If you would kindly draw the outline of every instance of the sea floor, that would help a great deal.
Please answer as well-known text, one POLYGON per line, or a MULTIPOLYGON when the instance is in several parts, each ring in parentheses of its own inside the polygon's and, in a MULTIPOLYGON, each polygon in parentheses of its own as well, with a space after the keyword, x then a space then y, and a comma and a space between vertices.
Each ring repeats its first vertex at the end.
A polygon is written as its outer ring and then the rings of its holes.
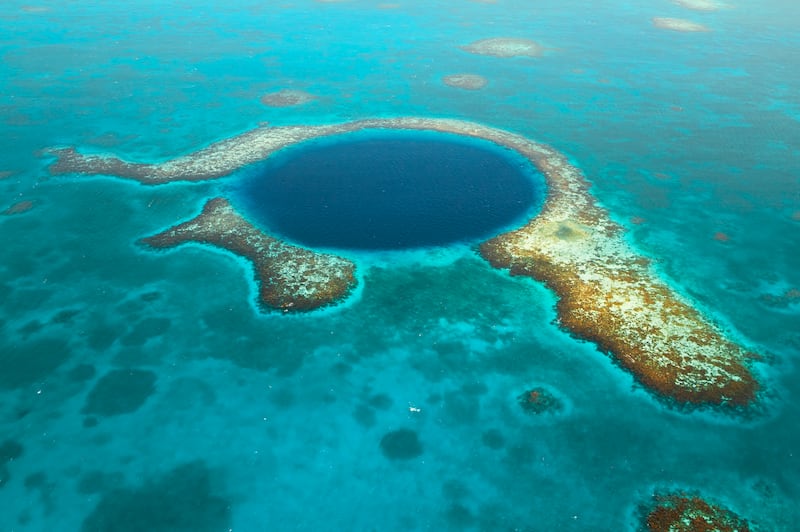
POLYGON ((588 4, 574 1, 533 4, 524 0, 403 2, 215 2, 92 6, 57 0, 31 5, 11 0, 1 9, 0 82, 0 337, 0 530, 637 530, 654 492, 680 490, 700 494, 748 519, 755 530, 792 530, 800 519, 800 420, 798 364, 800 357, 800 77, 798 7, 787 2, 735 0, 717 11, 698 11, 670 2, 588 4), (391 253, 354 252, 359 284, 353 295, 337 307, 297 315, 259 310, 251 266, 231 254, 195 244, 156 253, 136 241, 197 214, 206 200, 233 186, 231 179, 149 186, 108 176, 49 175, 44 149, 58 145, 157 163, 260 125, 320 124, 392 116, 453 117, 506 129, 554 146, 586 174, 598 201, 626 228, 630 245, 653 260, 661 276, 738 341, 765 356, 753 369, 762 387, 757 407, 738 415, 707 408, 684 410, 654 395, 592 344, 572 337, 557 325, 556 296, 539 283, 494 269, 469 245, 391 253), (460 47, 492 36, 532 39, 545 48, 539 57, 498 57, 472 54, 460 47), (562 408, 538 414, 524 409, 517 399, 532 388, 552 393, 562 408), (655 27, 653 17, 689 18, 712 31, 682 32, 655 27), (488 81, 480 90, 449 86, 442 78, 459 73, 479 74, 488 81), (279 108, 262 97, 286 88, 315 97, 279 108))

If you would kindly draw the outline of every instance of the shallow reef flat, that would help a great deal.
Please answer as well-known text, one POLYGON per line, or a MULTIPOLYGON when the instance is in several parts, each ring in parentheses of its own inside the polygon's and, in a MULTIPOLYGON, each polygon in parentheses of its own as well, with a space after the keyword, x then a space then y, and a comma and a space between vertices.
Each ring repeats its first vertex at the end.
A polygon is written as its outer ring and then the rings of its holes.
POLYGON ((680 32, 692 33, 693 32, 707 32, 712 31, 708 27, 702 24, 688 20, 679 18, 661 17, 654 17, 652 20, 653 25, 657 28, 680 32))
POLYGON ((545 48, 537 42, 522 38, 497 37, 493 38, 482 39, 461 47, 465 51, 473 54, 500 57, 514 57, 518 56, 533 57, 540 57, 543 53, 545 48))
POLYGON ((469 90, 479 90, 483 88, 488 84, 488 80, 484 77, 477 74, 462 73, 460 74, 456 74, 444 76, 442 79, 443 83, 451 87, 469 90))
MULTIPOLYGON (((521 228, 500 235, 482 244, 479 251, 493 266, 542 281, 559 296, 557 310, 561 324, 575 336, 594 342, 648 388, 679 403, 744 406, 754 402, 759 385, 749 370, 749 362, 758 357, 726 338, 723 332, 661 278, 647 259, 626 243, 623 231, 595 201, 581 172, 556 150, 507 131, 460 120, 409 117, 385 119, 369 119, 333 125, 264 127, 213 144, 200 151, 159 164, 130 163, 113 157, 85 156, 72 149, 55 149, 50 152, 58 158, 50 168, 53 173, 112 174, 150 184, 211 179, 232 173, 240 167, 263 159, 280 149, 309 139, 371 129, 394 129, 436 131, 493 141, 526 157, 545 175, 548 189, 542 211, 521 228)), ((168 231, 161 241, 166 246, 198 233, 225 243, 235 235, 252 246, 249 251, 233 245, 226 247, 255 261, 253 247, 272 245, 272 239, 250 225, 225 203, 228 212, 217 221, 215 216, 195 227, 182 224, 168 231)), ((275 257, 271 267, 286 271, 300 266, 275 257)))
POLYGON ((317 99, 316 96, 305 91, 297 89, 283 89, 278 91, 265 94, 261 99, 262 103, 270 107, 288 107, 304 105, 317 99))
POLYGON ((259 302, 267 307, 286 310, 305 311, 329 305, 345 297, 355 284, 355 264, 345 259, 334 255, 318 253, 302 248, 290 245, 259 230, 238 214, 225 198, 215 198, 207 202, 200 215, 153 236, 142 239, 143 243, 155 248, 169 248, 188 242, 197 242, 221 247, 249 260, 253 263, 259 288, 259 302))
POLYGON ((716 11, 725 7, 726 5, 715 0, 675 0, 672 2, 681 7, 696 11, 707 12, 716 11))

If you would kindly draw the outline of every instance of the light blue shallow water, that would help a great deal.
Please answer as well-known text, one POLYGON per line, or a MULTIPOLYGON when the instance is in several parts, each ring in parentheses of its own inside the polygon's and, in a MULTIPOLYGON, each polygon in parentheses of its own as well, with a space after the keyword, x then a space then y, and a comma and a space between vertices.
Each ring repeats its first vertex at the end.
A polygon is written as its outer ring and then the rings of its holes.
POLYGON ((800 7, 787 1, 736 0, 733 8, 711 13, 694 13, 668 2, 528 2, 523 0, 402 2, 396 9, 379 9, 379 2, 183 2, 168 6, 143 0, 100 7, 54 0, 33 6, 11 0, 0 9, 0 132, 1 210, 23 200, 34 202, 29 211, 0 217, 0 530, 176 530, 346 530, 635 530, 638 508, 658 489, 696 490, 747 518, 759 530, 794 530, 799 519, 800 441, 797 363, 800 353, 800 247, 800 38, 796 30, 800 7), (256 310, 249 266, 229 254, 194 246, 156 254, 136 245, 136 240, 196 214, 206 199, 231 185, 225 181, 148 187, 108 177, 49 176, 38 150, 58 144, 150 161, 174 157, 260 124, 314 124, 369 117, 408 115, 464 118, 520 133, 564 151, 593 181, 592 192, 629 231, 628 241, 655 260, 661 274, 743 342, 768 356, 755 370, 764 387, 762 411, 747 420, 707 411, 682 412, 663 404, 591 344, 575 340, 555 326, 555 298, 544 286, 494 270, 467 247, 357 257, 361 284, 356 295, 336 309, 305 316, 267 315, 256 310), (504 59, 466 54, 458 46, 495 35, 531 38, 550 48, 543 57, 504 59), (561 414, 541 417, 525 415, 515 398, 536 385, 552 391, 565 403, 561 414), (383 436, 400 428, 416 431, 422 451, 410 460, 389 460, 380 449, 383 436), (267 108, 260 96, 282 88, 306 89, 320 98, 302 107, 267 108), (711 33, 687 34, 655 29, 653 16, 687 17, 712 27, 711 33), (481 91, 462 91, 442 84, 441 76, 461 72, 481 73, 490 83, 481 91))

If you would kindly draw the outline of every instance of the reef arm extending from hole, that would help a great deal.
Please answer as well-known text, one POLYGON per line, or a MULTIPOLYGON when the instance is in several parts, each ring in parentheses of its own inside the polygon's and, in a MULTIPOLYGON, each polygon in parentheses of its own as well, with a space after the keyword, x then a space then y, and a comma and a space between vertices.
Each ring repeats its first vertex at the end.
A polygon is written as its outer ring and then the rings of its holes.
POLYGON ((225 198, 216 198, 208 201, 198 216, 155 235, 142 239, 142 243, 154 248, 169 248, 188 242, 195 242, 217 246, 249 260, 253 263, 259 290, 259 302, 266 307, 291 311, 308 311, 333 304, 347 296, 356 283, 354 264, 348 260, 334 255, 318 253, 288 244, 265 233, 240 216, 225 198))
POLYGON ((625 241, 622 228, 610 219, 606 210, 597 205, 582 174, 556 152, 533 158, 546 175, 550 190, 543 211, 520 229, 499 235, 481 245, 481 254, 495 267, 507 269, 514 275, 525 275, 545 283, 560 298, 557 307, 560 324, 577 337, 594 342, 648 388, 681 404, 707 404, 743 407, 754 403, 759 386, 746 363, 758 357, 725 338, 722 332, 687 300, 661 279, 648 259, 640 255, 625 241))

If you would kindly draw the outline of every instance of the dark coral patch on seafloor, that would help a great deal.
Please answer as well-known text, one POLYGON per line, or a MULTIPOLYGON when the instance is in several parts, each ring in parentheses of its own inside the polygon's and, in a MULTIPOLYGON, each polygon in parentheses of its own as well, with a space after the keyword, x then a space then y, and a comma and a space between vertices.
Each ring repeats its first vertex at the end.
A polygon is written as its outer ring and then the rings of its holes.
POLYGON ((115 487, 105 492, 97 506, 83 522, 82 532, 197 532, 229 530, 231 517, 230 502, 215 492, 210 471, 202 462, 193 462, 176 468, 165 475, 134 488, 123 488, 115 487))
POLYGON ((501 449, 505 446, 506 442, 504 437, 500 431, 496 429, 490 429, 483 432, 481 436, 482 441, 485 446, 493 450, 497 450, 501 449))
POLYGON ((8 464, 12 462, 21 456, 23 452, 23 448, 21 444, 14 440, 5 440, 0 446, 0 488, 2 488, 8 481, 10 477, 8 466, 8 464))
POLYGON ((400 429, 386 433, 381 439, 380 446, 383 453, 386 457, 392 460, 408 460, 420 456, 423 452, 423 448, 416 432, 409 429, 400 429))
POLYGON ((677 493, 654 496, 655 505, 648 513, 646 519, 647 530, 654 532, 747 532, 751 530, 748 522, 729 510, 720 506, 709 503, 699 496, 679 492, 677 493))
POLYGON ((563 407, 561 400, 543 387, 537 387, 530 390, 526 391, 516 399, 525 412, 531 414, 539 414, 560 411, 563 407))
POLYGON ((3 369, 0 373, 0 389, 8 389, 21 388, 44 380, 51 376, 53 372, 69 358, 70 352, 68 344, 62 338, 40 338, 34 340, 18 342, 13 345, 5 344, 0 344, 0 352, 3 352, 3 369))
POLYGON ((86 404, 83 409, 83 413, 104 416, 113 416, 133 412, 140 408, 146 400, 155 390, 156 375, 152 371, 131 369, 132 370, 115 370, 108 373, 99 380, 89 394, 86 404))

